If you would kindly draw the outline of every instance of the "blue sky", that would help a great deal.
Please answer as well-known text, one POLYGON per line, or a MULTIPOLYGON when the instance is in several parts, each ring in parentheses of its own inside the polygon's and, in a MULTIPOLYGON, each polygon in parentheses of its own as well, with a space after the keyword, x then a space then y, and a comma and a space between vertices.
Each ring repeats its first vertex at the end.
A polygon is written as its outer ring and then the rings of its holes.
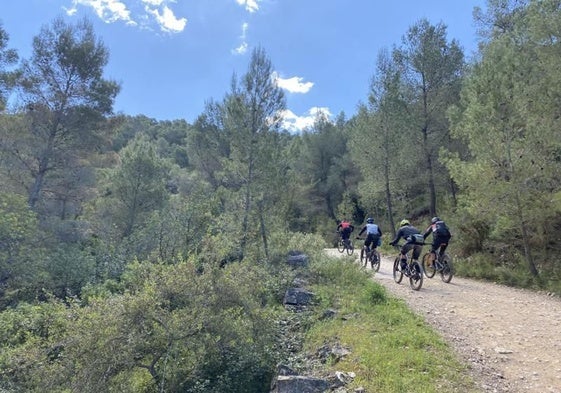
POLYGON ((277 73, 279 84, 286 92, 288 110, 286 120, 290 127, 301 128, 310 124, 316 111, 320 109, 334 116, 343 111, 347 118, 355 114, 358 103, 366 101, 379 49, 399 45, 408 28, 423 17, 435 24, 441 22, 448 26, 448 39, 457 39, 468 57, 476 50, 477 40, 472 14, 474 6, 485 7, 485 0, 193 0, 1 0, 0 22, 10 37, 8 47, 16 49, 22 58, 30 56, 32 38, 56 17, 61 16, 73 23, 86 16, 93 23, 96 33, 110 51, 110 59, 103 76, 121 83, 122 89, 114 105, 115 112, 131 115, 142 114, 158 120, 184 119, 191 123, 202 113, 208 100, 220 101, 230 89, 230 81, 234 73, 240 76, 246 72, 252 50, 257 46, 264 48, 277 73))

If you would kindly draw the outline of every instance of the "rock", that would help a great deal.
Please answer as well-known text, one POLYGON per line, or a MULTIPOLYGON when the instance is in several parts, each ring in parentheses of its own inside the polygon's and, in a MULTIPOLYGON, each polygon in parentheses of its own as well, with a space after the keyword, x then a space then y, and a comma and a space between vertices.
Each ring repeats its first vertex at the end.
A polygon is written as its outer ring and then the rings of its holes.
POLYGON ((286 291, 283 303, 286 305, 303 306, 310 304, 314 296, 312 292, 302 288, 290 288, 286 291))
POLYGON ((290 251, 288 254, 287 260, 287 264, 294 268, 298 268, 307 267, 309 263, 309 259, 308 255, 304 254, 303 252, 297 251, 293 250, 295 251, 290 251))
POLYGON ((338 386, 343 386, 352 382, 356 375, 354 372, 348 372, 336 371, 335 374, 337 380, 340 385, 338 386))
POLYGON ((498 348, 498 347, 493 350, 499 354, 512 354, 513 352, 513 351, 508 349, 502 348, 498 348))
POLYGON ((273 383, 271 393, 322 393, 330 390, 330 384, 327 380, 319 378, 294 375, 286 376, 279 375, 273 383))

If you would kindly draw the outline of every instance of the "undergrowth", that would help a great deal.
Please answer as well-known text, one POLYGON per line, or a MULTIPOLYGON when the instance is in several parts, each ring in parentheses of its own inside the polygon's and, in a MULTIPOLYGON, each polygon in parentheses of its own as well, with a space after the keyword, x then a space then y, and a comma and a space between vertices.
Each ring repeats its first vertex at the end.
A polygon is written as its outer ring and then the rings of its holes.
POLYGON ((499 264, 491 255, 479 253, 466 258, 459 258, 455 259, 454 264, 457 276, 486 280, 514 287, 544 291, 554 293, 561 297, 561 269, 557 268, 557 270, 551 268, 539 267, 539 276, 532 276, 529 272, 528 267, 520 260, 513 259, 507 263, 502 260, 499 264))
POLYGON ((424 393, 469 392, 477 391, 467 368, 455 356, 452 350, 424 321, 409 310, 405 302, 391 297, 382 286, 372 280, 369 272, 362 270, 348 258, 323 259, 312 265, 315 281, 312 286, 318 302, 315 307, 319 316, 329 309, 336 310, 335 316, 328 319, 318 319, 307 332, 305 346, 308 353, 316 353, 318 349, 326 345, 339 345, 350 350, 350 354, 337 361, 326 362, 322 365, 331 373, 337 371, 354 372, 356 376, 349 388, 354 389, 361 387, 367 392, 420 392, 424 393))

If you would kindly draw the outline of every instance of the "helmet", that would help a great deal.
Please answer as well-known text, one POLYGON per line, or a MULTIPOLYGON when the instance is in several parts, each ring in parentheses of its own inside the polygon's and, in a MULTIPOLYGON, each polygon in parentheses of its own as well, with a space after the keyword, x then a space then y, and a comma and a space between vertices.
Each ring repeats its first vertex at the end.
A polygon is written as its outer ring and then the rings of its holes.
POLYGON ((366 222, 369 223, 374 223, 374 219, 370 217, 368 218, 367 218, 366 222))
POLYGON ((440 221, 442 220, 438 217, 436 216, 431 219, 431 223, 434 224, 439 221, 440 221))
POLYGON ((400 227, 407 225, 410 225, 410 223, 407 219, 403 219, 400 223, 400 227))

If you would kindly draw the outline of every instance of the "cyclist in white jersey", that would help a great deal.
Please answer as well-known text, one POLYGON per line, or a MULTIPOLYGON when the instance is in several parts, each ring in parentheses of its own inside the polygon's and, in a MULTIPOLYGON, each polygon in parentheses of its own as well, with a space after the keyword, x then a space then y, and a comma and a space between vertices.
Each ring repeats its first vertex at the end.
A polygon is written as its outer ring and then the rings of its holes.
POLYGON ((372 243, 373 249, 376 249, 379 244, 382 234, 382 232, 378 225, 374 223, 374 219, 370 217, 366 221, 367 223, 361 230, 356 237, 358 238, 364 233, 366 232, 365 246, 369 249, 367 250, 370 251, 370 246, 372 243))

